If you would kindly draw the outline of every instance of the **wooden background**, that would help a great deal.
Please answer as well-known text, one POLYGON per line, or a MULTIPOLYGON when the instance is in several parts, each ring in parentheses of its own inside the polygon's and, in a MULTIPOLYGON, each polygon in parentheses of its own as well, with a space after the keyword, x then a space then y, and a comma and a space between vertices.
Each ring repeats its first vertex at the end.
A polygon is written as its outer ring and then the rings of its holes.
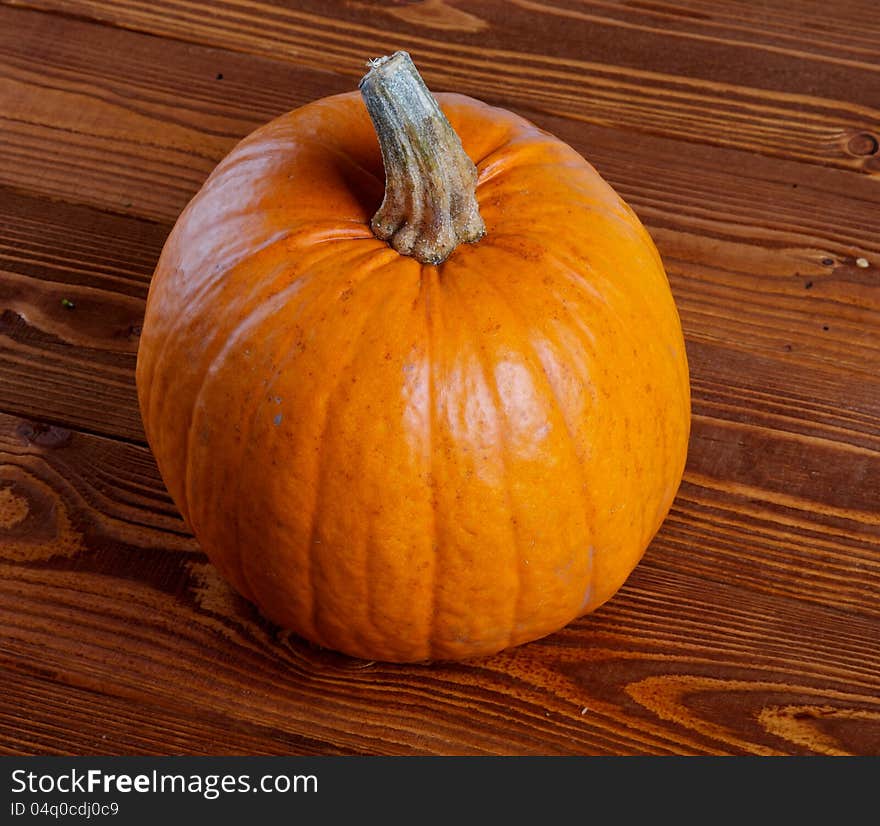
POLYGON ((7 754, 880 754, 880 23, 874 2, 703 0, 417 2, 24 0, 0 5, 0 751, 7 754), (313 648, 269 625, 222 583, 174 511, 144 440, 135 396, 134 365, 148 282, 165 238, 187 200, 236 141, 264 121, 317 97, 355 88, 367 58, 408 48, 434 91, 457 90, 519 112, 574 145, 613 184, 647 224, 666 263, 685 329, 693 380, 694 430, 685 481, 667 522, 623 590, 601 610, 543 641, 468 664, 406 667, 363 663, 313 648))

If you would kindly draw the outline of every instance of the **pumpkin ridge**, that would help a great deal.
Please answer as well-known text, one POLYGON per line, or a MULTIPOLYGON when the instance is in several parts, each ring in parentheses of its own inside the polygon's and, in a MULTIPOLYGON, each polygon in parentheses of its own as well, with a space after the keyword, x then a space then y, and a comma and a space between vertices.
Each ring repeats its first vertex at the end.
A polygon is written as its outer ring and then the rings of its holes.
MULTIPOLYGON (((584 471, 583 462, 576 438, 564 406, 544 361, 529 332, 529 326, 509 295, 500 288, 495 281, 494 276, 497 272, 490 269, 483 274, 483 281, 493 289, 499 297, 500 301, 508 307, 508 312, 523 332, 520 339, 528 348, 540 370, 550 400, 565 428, 574 458, 574 464, 578 468, 585 504, 587 505, 588 480, 584 471)), ((589 569, 586 590, 588 594, 592 589, 593 573, 593 537, 589 537, 587 545, 589 549, 589 569)), ((591 508, 587 507, 586 523, 590 525, 592 520, 588 518, 591 508)))
POLYGON ((578 162, 574 159, 568 160, 561 160, 554 158, 538 160, 524 160, 520 154, 525 147, 534 148, 537 153, 558 142, 544 138, 539 134, 527 138, 519 135, 491 151, 478 165, 477 192, 492 183, 500 176, 513 170, 561 169, 582 171, 584 161, 578 162), (493 160, 494 155, 501 156, 493 160))
POLYGON ((201 400, 211 382, 216 380, 217 373, 231 353, 235 352, 240 341, 245 337, 253 334, 254 328, 269 320, 279 305, 287 305, 291 291, 296 296, 304 287, 307 273, 283 288, 274 296, 262 304, 247 316, 247 321, 232 330, 230 335, 223 339, 215 354, 208 362, 200 377, 200 381, 192 396, 192 407, 189 416, 190 425, 187 429, 182 453, 184 457, 182 487, 183 493, 182 506, 186 508, 191 499, 192 469, 192 446, 195 441, 194 432, 200 421, 197 411, 201 400))
MULTIPOLYGON (((286 355, 276 365, 265 384, 268 388, 288 366, 290 357, 296 350, 288 345, 294 334, 295 322, 310 312, 311 308, 327 303, 340 288, 339 280, 322 278, 325 263, 328 259, 353 257, 358 263, 358 269, 366 269, 366 265, 377 257, 376 250, 364 250, 355 256, 345 255, 328 247, 328 252, 323 254, 301 270, 293 281, 248 315, 247 320, 236 328, 220 355, 228 356, 235 353, 236 345, 246 335, 254 336, 254 331, 278 317, 278 311, 282 309, 290 310, 290 315, 284 320, 291 330, 281 341, 280 350, 286 355), (294 288, 301 300, 292 305, 287 294, 294 288), (314 284, 316 288, 304 297, 302 292, 314 284), (258 320, 252 323, 255 316, 259 316, 258 320)), ((260 387, 253 395, 253 403, 244 407, 239 413, 241 429, 241 455, 246 458, 255 424, 260 413, 260 387)), ((235 552, 232 556, 246 590, 257 592, 245 563, 250 556, 235 552)), ((241 520, 240 506, 230 510, 230 521, 234 526, 235 539, 234 546, 241 548, 240 530, 241 520)), ((236 491, 235 501, 241 504, 244 481, 242 474, 238 474, 235 481, 236 491)))
MULTIPOLYGON (((595 284, 584 273, 579 273, 555 250, 543 245, 539 249, 544 260, 555 264, 558 268, 556 272, 575 287, 589 297, 592 302, 598 301, 604 303, 602 296, 595 284)), ((495 231, 490 242, 492 247, 516 260, 517 252, 508 248, 503 244, 496 243, 508 239, 512 239, 522 244, 523 238, 522 234, 495 231)), ((595 269, 589 258, 585 256, 579 260, 582 267, 594 273, 595 269)), ((588 332, 587 328, 583 329, 588 332)))
MULTIPOLYGON (((266 281, 283 278, 292 272, 296 273, 294 280, 282 286, 267 299, 253 301, 241 299, 246 309, 242 314, 245 320, 231 330, 231 334, 224 338, 219 332, 215 336, 222 339, 217 351, 207 363, 203 379, 207 378, 229 353, 235 350, 234 346, 246 333, 252 333, 254 328, 267 321, 281 308, 288 305, 291 291, 296 295, 310 282, 310 270, 324 262, 322 258, 310 263, 312 267, 299 270, 288 264, 281 264, 263 274, 261 278, 252 280, 252 292, 258 294, 266 287, 266 281)), ((232 271, 243 264, 252 266, 254 259, 271 251, 275 244, 288 241, 297 234, 295 230, 289 228, 284 234, 243 256, 236 264, 224 270, 217 276, 216 283, 228 277, 232 271)), ((204 380, 192 396, 194 412, 204 387, 204 380)), ((304 241, 303 246, 307 247, 323 243, 327 239, 323 238, 304 241)), ((326 257, 340 257, 339 251, 329 251, 326 257)), ((206 296, 202 292, 196 300, 204 300, 206 296)), ((219 296, 212 300, 220 300, 219 296)), ((176 340, 173 336, 168 340, 176 340)))
MULTIPOLYGON (((222 377, 227 359, 237 351, 240 342, 277 316, 278 309, 291 307, 290 292, 297 296, 315 280, 308 268, 297 274, 295 279, 247 315, 246 320, 233 329, 211 360, 193 397, 192 411, 184 449, 184 502, 189 501, 194 470, 191 453, 195 428, 199 422, 198 409, 199 403, 210 385, 209 379, 217 382, 217 375, 222 377)), ((254 591, 241 554, 232 554, 229 558, 224 557, 224 563, 233 565, 237 573, 233 580, 246 596, 254 591)), ((241 411, 241 431, 242 451, 246 452, 249 434, 259 410, 259 404, 255 402, 249 415, 246 408, 241 411)), ((237 508, 230 511, 230 517, 234 526, 235 546, 240 546, 240 514, 237 508)), ((238 475, 236 501, 241 501, 242 478, 238 475)), ((318 292, 312 301, 321 301, 327 289, 318 292)), ((280 274, 290 271, 290 267, 282 265, 278 269, 280 274)))
MULTIPOLYGON (((170 322, 161 345, 149 364, 152 369, 147 373, 142 359, 138 361, 138 384, 142 390, 141 394, 146 402, 144 419, 150 422, 164 418, 161 405, 168 400, 173 401, 170 394, 153 393, 154 377, 166 360, 168 347, 176 344, 182 336, 181 329, 186 327, 186 313, 180 313, 170 322)), ((298 236, 301 227, 308 225, 303 222, 285 228, 274 233, 259 244, 235 257, 231 263, 224 262, 225 266, 209 279, 203 279, 201 285, 191 294, 187 296, 187 301, 195 305, 207 300, 211 289, 222 289, 222 282, 228 278, 230 272, 243 265, 249 265, 254 259, 271 251, 276 245, 288 242, 298 236)), ((154 278, 151 283, 147 301, 149 307, 150 295, 155 287, 158 293, 160 279, 154 278)), ((157 272, 162 270, 163 261, 161 257, 157 267, 157 272)), ((320 243, 328 239, 320 238, 311 243, 320 243)), ((260 289, 259 285, 254 285, 255 292, 260 289)), ((189 204, 184 212, 191 210, 189 204)), ((167 285, 163 284, 162 289, 168 289, 167 285)), ((145 320, 145 329, 150 326, 145 320)))
MULTIPOLYGON (((583 295, 586 299, 584 303, 595 309, 595 303, 600 298, 591 282, 585 278, 577 278, 576 275, 560 256, 552 250, 542 250, 545 260, 555 263, 558 268, 553 274, 557 273, 583 295)), ((586 320, 567 312, 565 319, 567 329, 571 331, 581 340, 587 362, 595 358, 596 337, 593 330, 586 324, 586 320)), ((493 280, 493 276, 490 272, 483 278, 499 295, 504 303, 510 308, 510 312, 525 329, 526 325, 520 312, 516 309, 513 300, 493 280)), ((555 402, 560 409, 560 414, 564 409, 549 379, 546 369, 530 339, 529 344, 545 374, 555 402)), ((499 244, 493 244, 494 249, 512 258, 516 264, 516 253, 499 244)), ((573 445, 577 445, 578 441, 574 436, 568 419, 562 415, 573 445)), ((578 455, 578 463, 583 465, 584 459, 578 455)), ((502 237, 496 233, 495 238, 502 237)))
MULTIPOLYGON (((339 397, 339 392, 357 356, 359 341, 370 327, 370 323, 383 305, 380 299, 368 312, 364 313, 358 333, 351 337, 345 359, 336 376, 329 385, 323 412, 323 419, 317 444, 315 496, 313 505, 310 511, 310 528, 308 534, 308 574, 312 599, 309 624, 312 632, 318 640, 327 639, 326 635, 320 631, 320 600, 318 599, 317 572, 320 567, 316 544, 318 525, 318 516, 321 508, 322 490, 326 483, 327 473, 325 451, 325 445, 332 420, 332 410, 339 397)), ((376 264, 359 280, 360 284, 379 270, 387 268, 393 269, 399 265, 399 255, 395 253, 375 258, 376 264)), ((369 602, 366 613, 369 618, 370 611, 369 602)), ((371 250, 373 256, 376 250, 371 250)))
MULTIPOLYGON (((517 563, 516 570, 516 586, 512 601, 513 608, 505 648, 512 644, 520 617, 520 603, 522 598, 524 557, 521 538, 516 517, 517 511, 514 501, 506 454, 511 442, 509 421, 504 411, 497 377, 493 375, 487 384, 492 390, 496 405, 496 411, 500 425, 499 430, 501 436, 496 450, 501 458, 502 475, 507 507, 511 517, 511 539, 514 557, 517 563)), ((484 357, 477 355, 480 365, 485 372, 486 366, 484 357)))
MULTIPOLYGON (((599 313, 607 313, 614 303, 608 300, 608 294, 613 295, 617 301, 622 294, 620 286, 605 274, 611 267, 596 267, 592 260, 585 256, 579 259, 582 269, 588 270, 591 278, 568 261, 559 250, 541 247, 541 253, 544 259, 555 264, 554 275, 563 279, 588 298, 592 307, 598 307, 599 313), (602 283, 601 291, 593 279, 600 279, 602 283)), ((574 317, 577 327, 594 346, 596 342, 595 332, 578 317, 574 317)), ((502 245, 494 244, 495 248, 512 257, 516 257, 516 253, 502 245)), ((517 237, 512 234, 496 233, 496 238, 517 237)), ((624 298, 624 302, 631 300, 624 298)), ((522 241, 521 234, 518 240, 522 241)))
POLYGON ((510 445, 509 430, 509 422, 504 412, 496 377, 489 368, 480 347, 476 346, 477 334, 477 318, 461 295, 460 289, 456 289, 454 278, 449 277, 451 268, 447 268, 445 287, 448 292, 456 294, 458 307, 463 317, 467 317, 468 343, 485 385, 493 397, 493 411, 500 437, 495 447, 501 465, 506 508, 510 515, 510 532, 513 555, 517 562, 516 588, 512 602, 513 608, 505 648, 510 646, 516 629, 518 618, 518 607, 522 590, 522 581, 523 553, 517 527, 516 512, 511 488, 506 455, 510 445))
MULTIPOLYGON (((546 249, 546 257, 556 262, 558 274, 589 295, 597 291, 596 285, 584 276, 578 274, 577 268, 565 260, 557 249, 546 249)), ((622 300, 625 305, 632 305, 634 299, 629 295, 621 297, 624 291, 603 273, 616 271, 609 258, 600 258, 604 265, 594 269, 588 262, 581 263, 602 279, 602 293, 615 296, 615 301, 622 300)), ((638 240, 642 249, 655 262, 656 272, 668 284, 668 279, 653 241, 648 233, 637 225, 625 227, 628 234, 635 231, 630 240, 638 240)), ((671 306, 664 306, 657 302, 642 303, 641 310, 646 317, 653 315, 659 322, 670 318, 670 309, 674 315, 679 335, 681 331, 681 323, 671 292, 668 299, 671 306)), ((646 549, 662 523, 668 510, 658 506, 658 517, 649 517, 647 513, 642 514, 642 525, 641 534, 645 541, 646 549)), ((671 434, 664 427, 657 435, 662 449, 658 452, 668 455, 672 452, 671 434)), ((684 393, 689 414, 689 379, 686 366, 678 372, 677 378, 684 393)), ((626 320, 621 318, 616 311, 609 313, 611 302, 606 301, 606 317, 618 318, 622 330, 627 328, 626 320)), ((580 323, 581 319, 573 315, 571 319, 577 321, 577 327, 592 338, 594 333, 580 323)), ((633 217, 637 222, 637 216, 630 210, 633 217)), ((495 243, 496 250, 503 248, 495 243)), ((664 335, 673 331, 667 330, 664 335)), ((619 221, 619 216, 613 216, 619 221)), ((496 233, 495 238, 501 237, 496 233)))
MULTIPOLYGON (((375 545, 372 526, 365 537, 363 582, 365 587, 365 615, 372 631, 379 633, 379 626, 375 619, 376 609, 376 591, 372 586, 376 578, 371 575, 371 566, 378 555, 371 550, 375 545)), ((365 322, 357 338, 361 339, 366 332, 374 327, 375 319, 393 298, 388 298, 394 295, 390 290, 384 299, 380 298, 369 311, 365 313, 365 322)), ((388 268, 395 269, 402 263, 409 260, 390 248, 386 250, 389 254, 388 268)), ((353 347, 354 354, 351 362, 342 370, 342 374, 348 374, 354 367, 354 363, 358 354, 358 347, 353 347)), ((424 269, 420 264, 420 291, 424 269)), ((371 273, 372 276, 381 271, 381 267, 371 273)), ((429 405, 431 399, 429 390, 429 405)), ((433 517, 433 506, 431 512, 433 517)))
POLYGON ((428 391, 427 396, 428 410, 426 440, 429 480, 428 490, 430 505, 431 522, 428 530, 434 559, 431 588, 430 624, 428 644, 429 656, 433 656, 436 650, 437 622, 437 613, 439 602, 439 592, 440 548, 438 528, 438 500, 436 492, 434 428, 434 421, 436 413, 436 400, 434 374, 434 352, 433 337, 435 333, 435 325, 431 299, 432 283, 439 271, 432 265, 422 265, 420 288, 424 289, 425 318, 426 326, 426 354, 428 391))
MULTIPOLYGON (((626 335, 629 329, 628 320, 617 311, 620 306, 632 309, 634 300, 626 285, 621 286, 608 275, 617 271, 614 260, 604 255, 585 265, 601 283, 599 287, 565 259, 570 256, 575 257, 573 251, 546 248, 542 250, 546 260, 554 262, 556 266, 553 271, 556 277, 562 278, 591 299, 603 294, 607 297, 602 303, 600 315, 606 319, 614 319, 620 337, 626 335)), ((642 548, 639 560, 643 556, 669 508, 658 502, 657 512, 639 511, 638 543, 642 548)), ((668 318, 668 308, 657 302, 643 302, 640 295, 640 308, 646 317, 653 317, 661 321, 668 318)), ((581 314, 573 313, 568 317, 574 323, 571 328, 594 340, 594 331, 586 326, 581 314)), ((652 251, 653 243, 648 235, 640 233, 627 234, 630 242, 638 240, 642 248, 655 260, 652 251)), ((496 241, 506 234, 494 233, 492 247, 513 257, 517 254, 496 241)), ((664 433, 659 435, 671 461, 674 446, 671 435, 664 433)), ((607 595, 598 602, 588 603, 587 612, 592 611, 611 596, 607 595)), ((686 373, 680 372, 678 378, 686 390, 687 386, 686 373)), ((601 572, 594 577, 594 583, 601 582, 601 572)), ((673 330, 665 329, 663 333, 664 340, 673 330)), ((604 559, 601 548, 597 550, 598 559, 604 559)), ((492 279, 487 270, 487 280, 492 279)), ((595 599, 592 592, 589 599, 595 599)), ((661 267, 659 274, 664 272, 661 267)))
MULTIPOLYGON (((180 326, 185 318, 185 314, 178 314, 173 318, 165 332, 158 350, 147 365, 150 369, 145 369, 143 360, 139 359, 136 369, 137 383, 141 389, 139 394, 142 417, 145 423, 165 420, 163 403, 172 401, 171 394, 154 392, 156 374, 163 375, 168 348, 176 345, 180 337, 180 326)), ((263 243, 245 253, 233 266, 237 266, 242 261, 250 260, 259 253, 287 239, 290 230, 284 229, 266 239, 263 243)), ((160 289, 168 289, 167 284, 153 275, 147 297, 147 313, 149 311, 151 296, 154 300, 160 289)), ((172 231, 157 264, 156 272, 162 272, 166 252, 171 247, 176 233, 172 231)), ((196 295, 187 297, 194 305, 203 299, 204 290, 200 290, 196 295)), ((195 198, 185 209, 178 221, 193 208, 195 198)), ((145 312, 144 330, 149 331, 151 324, 145 312)), ((215 277, 218 281, 229 271, 230 267, 225 269, 215 277)), ((185 505, 179 505, 185 518, 186 510, 185 505)))

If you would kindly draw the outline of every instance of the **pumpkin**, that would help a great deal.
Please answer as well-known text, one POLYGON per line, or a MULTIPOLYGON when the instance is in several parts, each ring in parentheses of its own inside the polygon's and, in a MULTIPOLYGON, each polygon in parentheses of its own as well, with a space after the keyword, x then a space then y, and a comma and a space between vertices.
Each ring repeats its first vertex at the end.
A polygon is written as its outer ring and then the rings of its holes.
POLYGON ((259 128, 230 151, 184 210, 166 241, 151 283, 137 361, 137 383, 144 428, 167 488, 203 549, 225 578, 271 621, 317 645, 369 660, 406 662, 468 659, 541 638, 596 609, 617 592, 643 555, 671 506, 683 473, 691 419, 688 368, 679 316, 658 251, 636 215, 583 157, 568 145, 515 114, 459 94, 430 94, 405 51, 372 62, 359 91, 316 100, 259 128))

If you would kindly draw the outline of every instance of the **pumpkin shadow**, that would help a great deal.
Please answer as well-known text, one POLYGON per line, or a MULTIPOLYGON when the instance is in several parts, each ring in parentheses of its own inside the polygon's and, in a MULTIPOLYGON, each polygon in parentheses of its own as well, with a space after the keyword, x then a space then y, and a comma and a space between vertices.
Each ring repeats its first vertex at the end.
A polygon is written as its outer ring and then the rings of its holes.
POLYGON ((353 196, 366 222, 368 222, 380 207, 384 197, 385 185, 385 171, 380 157, 366 157, 358 158, 341 154, 334 156, 333 174, 340 185, 353 196))

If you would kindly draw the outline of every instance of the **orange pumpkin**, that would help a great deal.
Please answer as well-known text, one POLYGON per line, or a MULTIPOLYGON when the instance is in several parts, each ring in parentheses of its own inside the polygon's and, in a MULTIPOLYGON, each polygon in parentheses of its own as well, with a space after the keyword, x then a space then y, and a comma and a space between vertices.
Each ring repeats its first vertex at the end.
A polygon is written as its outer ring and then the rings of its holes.
POLYGON ((271 122, 247 137, 223 160, 181 215, 162 252, 150 289, 136 370, 144 428, 169 491, 201 545, 222 574, 269 619, 322 646, 364 658, 395 662, 481 656, 552 633, 607 601, 627 579, 668 512, 683 474, 690 424, 688 369, 679 318, 658 252, 635 214, 577 151, 515 114, 454 93, 430 96, 405 52, 375 61, 360 91, 316 101, 271 122))

